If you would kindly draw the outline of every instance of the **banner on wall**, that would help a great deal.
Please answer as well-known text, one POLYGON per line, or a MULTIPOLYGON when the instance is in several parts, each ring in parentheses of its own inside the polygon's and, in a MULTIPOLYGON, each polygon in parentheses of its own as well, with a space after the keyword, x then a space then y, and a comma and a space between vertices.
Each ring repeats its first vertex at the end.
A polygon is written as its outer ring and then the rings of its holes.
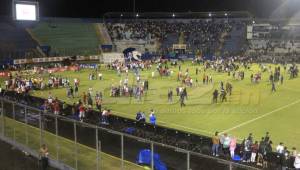
POLYGON ((1 71, 0 73, 0 77, 9 77, 11 73, 7 71, 1 71))
MULTIPOLYGON (((14 60, 14 64, 26 64, 43 63, 60 62, 64 60, 70 58, 68 59, 73 58, 70 56, 67 56, 63 57, 54 57, 40 58, 24 59, 18 59, 14 60)), ((99 60, 100 56, 98 55, 93 55, 91 56, 76 56, 76 61, 86 61, 99 60)))

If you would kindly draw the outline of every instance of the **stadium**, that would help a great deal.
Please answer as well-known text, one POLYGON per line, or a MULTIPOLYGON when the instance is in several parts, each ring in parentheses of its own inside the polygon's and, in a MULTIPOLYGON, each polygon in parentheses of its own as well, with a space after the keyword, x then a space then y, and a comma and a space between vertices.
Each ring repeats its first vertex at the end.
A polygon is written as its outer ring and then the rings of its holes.
POLYGON ((101 170, 259 170, 300 170, 300 129, 299 125, 300 89, 299 67, 300 61, 300 2, 296 0, 226 1, 190 0, 185 2, 173 0, 143 2, 134 0, 116 1, 71 2, 54 0, 8 0, 0 3, 0 150, 0 169, 22 169, 101 170))

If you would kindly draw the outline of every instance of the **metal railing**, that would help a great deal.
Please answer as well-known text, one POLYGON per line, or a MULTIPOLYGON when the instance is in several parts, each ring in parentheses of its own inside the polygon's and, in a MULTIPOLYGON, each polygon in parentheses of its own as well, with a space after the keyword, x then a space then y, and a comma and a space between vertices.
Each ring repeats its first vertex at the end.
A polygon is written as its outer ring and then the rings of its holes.
POLYGON ((145 163, 152 169, 157 169, 161 168, 165 165, 169 169, 185 169, 189 170, 202 169, 256 169, 256 168, 217 158, 172 146, 167 145, 138 137, 82 122, 62 116, 46 113, 41 110, 0 97, 1 107, 0 132, 4 137, 13 139, 13 140, 24 145, 33 150, 38 151, 42 144, 46 144, 49 149, 50 154, 50 158, 76 169, 98 169, 144 169, 136 164, 138 155, 142 151, 150 153, 153 159, 145 163))

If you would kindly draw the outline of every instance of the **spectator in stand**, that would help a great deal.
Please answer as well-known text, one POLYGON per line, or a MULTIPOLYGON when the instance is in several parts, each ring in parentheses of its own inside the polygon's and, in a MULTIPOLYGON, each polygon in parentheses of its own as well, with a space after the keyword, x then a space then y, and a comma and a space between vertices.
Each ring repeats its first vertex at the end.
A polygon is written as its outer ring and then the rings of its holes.
POLYGON ((296 154, 298 155, 295 157, 294 166, 296 169, 296 170, 300 170, 300 154, 296 154))
POLYGON ((235 152, 237 141, 236 137, 232 137, 230 143, 230 148, 229 146, 231 158, 233 159, 235 155, 235 152))
POLYGON ((66 110, 68 106, 66 102, 63 102, 62 107, 62 115, 66 116, 64 115, 66 115, 66 110))
POLYGON ((218 133, 219 132, 215 132, 215 134, 212 138, 212 152, 213 156, 219 156, 219 152, 220 140, 218 133))
POLYGON ((83 105, 84 104, 80 104, 79 109, 79 118, 82 123, 83 121, 83 120, 85 116, 85 109, 83 105))
POLYGON ((243 143, 244 147, 243 157, 242 158, 243 162, 250 162, 251 150, 252 143, 251 138, 247 137, 249 138, 245 139, 243 143))
POLYGON ((48 103, 51 104, 52 104, 53 100, 53 98, 51 92, 49 92, 48 97, 48 103))
POLYGON ((224 134, 223 145, 222 146, 224 155, 227 156, 229 153, 229 148, 231 139, 230 138, 227 133, 224 134))
POLYGON ((279 157, 283 154, 284 148, 284 146, 282 142, 281 141, 277 147, 276 146, 277 157, 279 157))
POLYGON ((101 123, 104 124, 108 125, 109 124, 109 120, 110 110, 108 109, 109 110, 105 109, 104 109, 102 113, 101 119, 102 117, 101 123))
POLYGON ((249 133, 249 135, 247 139, 251 141, 251 145, 253 142, 253 138, 252 133, 249 133))
POLYGON ((42 166, 41 168, 42 170, 46 170, 48 166, 48 156, 49 154, 48 149, 44 143, 40 149, 39 153, 42 166))
POLYGON ((293 165, 296 157, 297 157, 297 153, 298 154, 296 149, 297 148, 293 147, 291 152, 290 159, 290 167, 291 167, 295 166, 293 165))
POLYGON ((149 118, 150 124, 155 125, 156 125, 156 119, 153 109, 152 109, 150 113, 149 118))
POLYGON ((145 122, 146 121, 145 116, 143 112, 139 111, 140 112, 137 112, 136 116, 136 120, 139 122, 145 122))
POLYGON ((280 162, 281 170, 287 170, 289 165, 288 161, 291 161, 289 160, 290 158, 290 153, 287 149, 287 147, 284 147, 284 149, 281 157, 280 158, 280 162))
POLYGON ((44 105, 41 105, 40 109, 41 107, 41 111, 42 109, 44 113, 46 113, 48 109, 48 100, 45 100, 43 104, 44 105))
POLYGON ((72 110, 72 115, 75 116, 77 111, 76 104, 77 103, 73 103, 72 108, 71 112, 72 110))
MULTIPOLYGON (((198 20, 196 21, 190 20, 187 22, 181 22, 153 21, 127 21, 121 24, 117 23, 107 23, 108 31, 113 41, 123 40, 140 41, 144 41, 145 43, 149 43, 155 41, 162 43, 167 40, 171 37, 177 38, 183 34, 186 42, 192 50, 199 49, 203 49, 208 47, 213 48, 217 48, 220 44, 220 39, 222 34, 230 32, 233 26, 233 24, 237 26, 237 23, 227 22, 226 23, 217 21, 206 21, 198 20)), ((168 52, 170 46, 164 45, 160 48, 164 53, 164 51, 168 52)))
POLYGON ((264 165, 265 163, 265 165, 263 166, 268 167, 268 162, 272 161, 272 145, 273 143, 270 139, 266 146, 265 151, 264 165))
POLYGON ((256 156, 259 148, 258 141, 254 141, 256 142, 253 144, 252 143, 251 150, 251 160, 250 160, 253 164, 256 160, 256 156))
POLYGON ((96 104, 96 108, 101 112, 102 104, 102 100, 100 98, 96 98, 96 102, 95 100, 96 104))
POLYGON ((59 102, 55 102, 53 105, 54 114, 58 115, 60 113, 60 109, 59 102))

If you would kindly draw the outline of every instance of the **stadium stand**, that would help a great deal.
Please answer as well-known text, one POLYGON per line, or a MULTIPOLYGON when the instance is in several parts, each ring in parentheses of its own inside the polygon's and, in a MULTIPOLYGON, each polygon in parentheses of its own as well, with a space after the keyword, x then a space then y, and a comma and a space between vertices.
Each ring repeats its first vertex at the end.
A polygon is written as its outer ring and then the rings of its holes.
POLYGON ((300 44, 300 37, 298 36, 300 32, 300 25, 295 23, 296 24, 283 24, 278 22, 274 23, 267 21, 257 24, 253 24, 253 33, 252 31, 253 37, 248 40, 249 44, 247 53, 253 55, 260 55, 262 60, 267 61, 272 61, 277 60, 290 62, 299 60, 300 44))
POLYGON ((31 38, 30 34, 26 31, 25 27, 21 24, 5 22, 1 21, 3 22, 0 22, 0 30, 1 34, 0 39, 0 53, 1 59, 2 61, 7 60, 11 58, 27 58, 38 56, 39 52, 35 49, 38 45, 38 43, 31 38))
POLYGON ((97 54, 99 53, 98 46, 100 45, 100 41, 97 37, 96 31, 94 26, 90 23, 84 23, 79 21, 77 22, 66 22, 68 23, 60 22, 55 22, 50 21, 46 22, 41 22, 31 29, 32 34, 40 41, 41 45, 47 45, 51 47, 51 55, 59 56, 74 55, 80 55, 97 54))
POLYGON ((105 25, 106 24, 100 23, 96 23, 94 24, 96 28, 96 32, 101 42, 101 44, 111 45, 112 43, 112 41, 107 29, 105 25))
POLYGON ((224 47, 223 51, 231 54, 240 52, 244 43, 245 35, 245 23, 237 21, 229 21, 225 19, 217 19, 213 20, 209 19, 199 19, 195 20, 189 19, 179 19, 177 20, 141 20, 137 21, 125 20, 121 23, 110 22, 106 24, 109 31, 110 35, 118 50, 124 49, 126 47, 133 47, 138 49, 143 52, 146 51, 145 45, 156 44, 153 50, 146 49, 149 51, 159 51, 162 53, 167 53, 172 51, 173 44, 187 44, 187 51, 194 53, 198 51, 205 53, 215 54, 216 51, 220 51, 224 47), (135 46, 132 44, 139 42, 144 49, 135 46), (226 38, 225 45, 221 43, 221 38, 226 38))
POLYGON ((235 23, 231 25, 234 25, 230 32, 226 35, 224 45, 222 49, 222 53, 223 55, 230 54, 236 54, 234 55, 241 54, 246 48, 246 27, 246 23, 242 22, 235 22, 235 23))

